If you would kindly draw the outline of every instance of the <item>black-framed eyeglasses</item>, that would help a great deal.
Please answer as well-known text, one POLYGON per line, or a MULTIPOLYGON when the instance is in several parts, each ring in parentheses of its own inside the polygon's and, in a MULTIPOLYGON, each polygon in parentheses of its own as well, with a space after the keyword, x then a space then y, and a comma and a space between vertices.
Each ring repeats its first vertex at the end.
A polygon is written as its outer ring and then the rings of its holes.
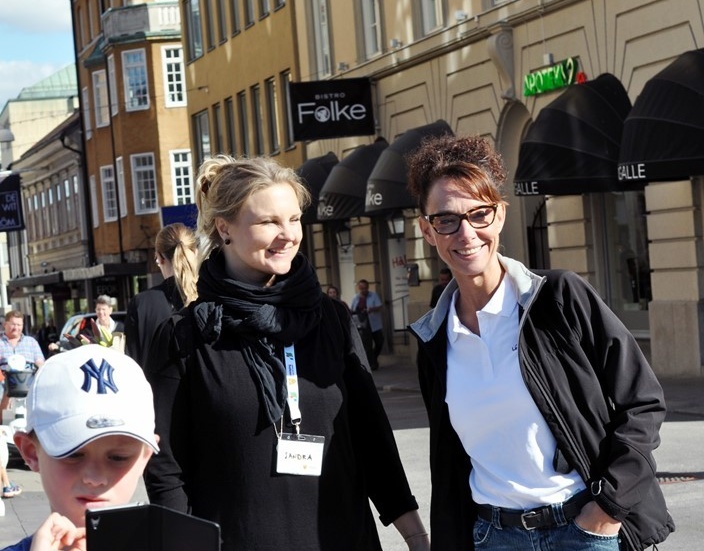
POLYGON ((490 205, 482 205, 469 210, 463 214, 449 213, 440 213, 423 216, 438 234, 447 235, 455 233, 459 230, 462 220, 466 219, 471 226, 476 229, 481 229, 489 226, 494 222, 498 204, 495 203, 490 205))

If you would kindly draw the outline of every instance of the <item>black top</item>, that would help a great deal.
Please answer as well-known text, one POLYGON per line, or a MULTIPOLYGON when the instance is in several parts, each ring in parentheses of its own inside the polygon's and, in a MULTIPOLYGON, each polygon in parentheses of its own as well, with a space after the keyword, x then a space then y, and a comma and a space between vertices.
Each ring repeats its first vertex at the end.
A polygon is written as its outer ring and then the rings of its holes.
MULTIPOLYGON (((410 491, 392 432, 371 375, 360 360, 365 351, 343 304, 322 295, 317 287, 311 297, 320 300, 318 321, 300 329, 294 343, 302 414, 301 433, 326 437, 321 477, 278 474, 276 470, 276 431, 281 427, 263 419, 262 392, 267 393, 251 357, 251 334, 228 332, 227 315, 215 323, 196 304, 175 315, 161 327, 153 351, 163 355, 162 365, 150 364, 147 373, 154 391, 161 452, 152 458, 147 468, 146 483, 150 501, 214 521, 222 525, 223 551, 245 551, 293 549, 300 551, 368 551, 381 549, 368 499, 373 501, 385 525, 418 506, 410 491), (214 329, 223 333, 213 339, 204 337, 214 329)), ((282 356, 282 345, 273 339, 268 341, 275 356, 282 356)), ((292 433, 286 409, 284 431, 292 433)))
POLYGON ((141 366, 145 368, 150 345, 155 332, 160 324, 168 318, 173 312, 182 308, 183 302, 176 286, 174 277, 172 276, 155 286, 138 294, 130 301, 124 325, 126 343, 125 352, 141 366))

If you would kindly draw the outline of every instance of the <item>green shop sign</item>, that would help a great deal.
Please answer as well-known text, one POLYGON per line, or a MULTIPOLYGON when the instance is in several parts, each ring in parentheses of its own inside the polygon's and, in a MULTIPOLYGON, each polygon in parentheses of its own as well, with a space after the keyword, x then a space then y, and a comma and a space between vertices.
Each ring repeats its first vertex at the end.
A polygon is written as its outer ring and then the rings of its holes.
POLYGON ((523 91, 525 97, 537 95, 586 81, 586 76, 583 72, 579 71, 579 57, 571 57, 544 68, 525 75, 523 83, 523 91))

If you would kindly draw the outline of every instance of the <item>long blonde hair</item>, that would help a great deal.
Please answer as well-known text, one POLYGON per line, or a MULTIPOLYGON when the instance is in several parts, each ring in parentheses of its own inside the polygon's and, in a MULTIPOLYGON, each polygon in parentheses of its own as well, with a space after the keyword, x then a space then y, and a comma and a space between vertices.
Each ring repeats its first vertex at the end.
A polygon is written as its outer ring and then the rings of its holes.
POLYGON ((282 166, 268 157, 238 158, 227 155, 219 155, 202 163, 197 179, 196 203, 198 207, 197 233, 199 238, 200 256, 199 263, 208 257, 212 250, 223 245, 222 239, 216 227, 216 219, 221 218, 228 221, 234 220, 246 202, 253 193, 274 185, 285 183, 291 185, 295 192, 302 211, 311 203, 310 193, 293 169, 282 166))
POLYGON ((170 261, 173 267, 175 283, 184 304, 187 305, 197 298, 197 290, 196 286, 198 275, 197 248, 197 240, 193 231, 181 223, 173 223, 162 228, 155 239, 155 251, 170 261))

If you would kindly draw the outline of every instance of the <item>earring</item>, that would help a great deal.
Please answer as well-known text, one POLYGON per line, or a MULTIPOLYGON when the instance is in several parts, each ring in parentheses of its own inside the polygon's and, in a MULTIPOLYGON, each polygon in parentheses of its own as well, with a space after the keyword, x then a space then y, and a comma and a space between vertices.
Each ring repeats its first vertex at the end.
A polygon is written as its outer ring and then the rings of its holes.
POLYGON ((224 239, 224 245, 228 246, 229 245, 231 244, 231 241, 229 237, 228 237, 224 239))

